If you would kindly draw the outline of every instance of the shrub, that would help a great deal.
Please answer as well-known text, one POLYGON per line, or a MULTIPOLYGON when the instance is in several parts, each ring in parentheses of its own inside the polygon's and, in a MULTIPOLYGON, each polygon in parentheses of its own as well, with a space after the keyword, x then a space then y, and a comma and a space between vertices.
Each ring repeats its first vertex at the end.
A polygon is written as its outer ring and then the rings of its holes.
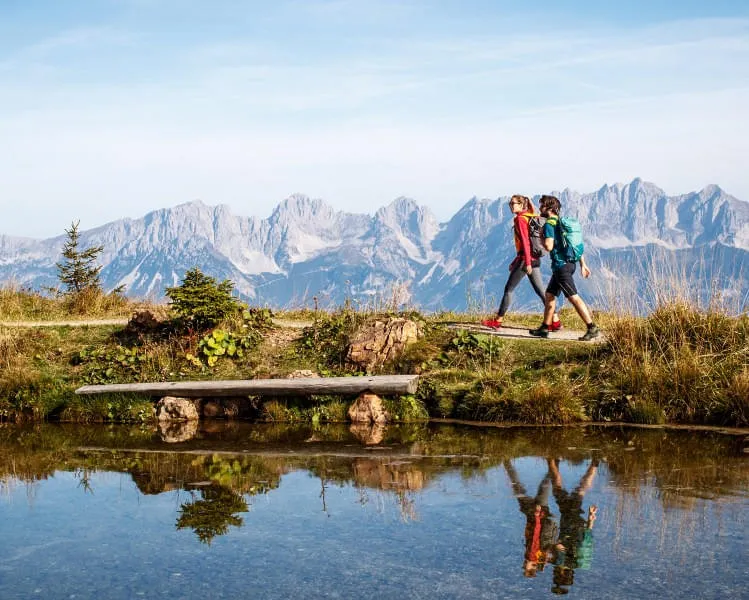
POLYGON ((58 279, 66 286, 69 293, 76 294, 88 289, 101 290, 99 275, 103 266, 96 264, 98 257, 103 250, 103 246, 90 247, 82 250, 79 249, 79 234, 78 230, 79 220, 71 223, 71 228, 65 230, 67 238, 62 251, 63 261, 56 264, 58 271, 58 279))
POLYGON ((167 288, 165 292, 170 300, 170 304, 180 321, 186 326, 194 330, 201 331, 214 326, 239 310, 243 305, 230 295, 234 285, 229 279, 219 283, 213 278, 202 273, 199 267, 187 271, 180 286, 167 288))

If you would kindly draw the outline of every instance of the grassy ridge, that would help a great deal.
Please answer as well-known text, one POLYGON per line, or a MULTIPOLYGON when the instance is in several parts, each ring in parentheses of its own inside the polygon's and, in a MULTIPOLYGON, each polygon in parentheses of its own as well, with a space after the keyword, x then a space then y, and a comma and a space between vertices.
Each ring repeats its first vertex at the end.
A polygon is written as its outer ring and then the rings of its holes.
MULTIPOLYGON (((424 335, 397 359, 381 367, 382 373, 421 373, 422 379, 418 395, 393 404, 403 419, 431 416, 473 420, 550 424, 611 420, 641 423, 683 423, 749 426, 749 320, 746 315, 732 317, 718 309, 701 310, 678 300, 669 300, 648 316, 598 315, 609 341, 600 345, 504 339, 444 328, 444 320, 478 319, 464 315, 405 315, 417 320, 424 335)), ((72 391, 84 383, 281 377, 297 369, 311 369, 323 375, 356 374, 345 361, 346 347, 354 330, 375 314, 345 309, 304 313, 314 324, 303 331, 273 327, 265 314, 230 318, 212 332, 185 332, 170 328, 168 321, 150 329, 110 326, 86 327, 0 328, 0 420, 139 421, 150 418, 150 399, 129 396, 80 398, 72 391)), ((68 302, 14 289, 0 291, 0 320, 61 320, 75 313, 68 302)), ((318 398, 314 403, 269 401, 260 407, 259 417, 269 420, 335 421, 345 415, 345 405, 335 398, 318 398)), ((94 318, 128 315, 145 306, 121 299, 113 306, 90 299, 94 318)), ((537 322, 537 315, 519 318, 525 325, 537 322)), ((565 322, 574 327, 574 315, 562 314, 565 322)), ((281 314, 280 319, 299 319, 300 314, 281 314)), ((151 308, 164 314, 164 306, 151 308)))

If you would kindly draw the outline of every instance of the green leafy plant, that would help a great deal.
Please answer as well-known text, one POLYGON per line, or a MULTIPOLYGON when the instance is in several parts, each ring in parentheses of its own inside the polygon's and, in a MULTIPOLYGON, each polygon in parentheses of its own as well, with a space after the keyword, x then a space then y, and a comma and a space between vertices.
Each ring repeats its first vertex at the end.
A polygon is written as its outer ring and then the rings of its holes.
POLYGON ((144 359, 143 353, 136 348, 128 348, 120 346, 113 350, 99 347, 90 346, 74 354, 71 360, 72 365, 90 365, 83 377, 84 382, 91 384, 102 384, 111 383, 126 377, 136 378, 140 375, 142 363, 144 359))
POLYGON ((255 346, 262 337, 259 333, 253 330, 249 333, 242 336, 220 329, 216 329, 202 338, 198 343, 196 354, 187 353, 186 358, 196 366, 205 366, 214 367, 221 356, 231 359, 243 358, 245 351, 255 346))
MULTIPOLYGON (((350 337, 360 323, 364 321, 364 316, 349 309, 344 309, 336 313, 329 315, 324 315, 317 319, 312 326, 304 328, 298 342, 302 350, 314 354, 320 366, 339 367, 344 366, 346 353, 350 342, 350 337)), ((321 372, 319 367, 317 372, 321 372)))
POLYGON ((477 359, 485 360, 499 354, 501 347, 501 342, 493 336, 473 333, 466 331, 460 331, 457 335, 452 338, 447 344, 444 350, 437 359, 437 363, 446 364, 453 362, 453 356, 456 355, 460 358, 477 359))

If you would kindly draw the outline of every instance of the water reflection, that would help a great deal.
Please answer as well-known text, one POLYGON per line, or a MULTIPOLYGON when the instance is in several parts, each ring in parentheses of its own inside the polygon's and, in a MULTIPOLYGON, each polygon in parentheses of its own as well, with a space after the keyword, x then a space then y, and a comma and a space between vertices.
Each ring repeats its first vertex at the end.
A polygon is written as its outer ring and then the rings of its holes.
MULTIPOLYGON (((205 422, 185 431, 126 427, 0 426, 0 525, 0 565, 0 597, 23 597, 28 588, 15 586, 2 573, 24 574, 35 581, 39 574, 22 559, 32 538, 55 537, 83 497, 87 507, 120 507, 124 483, 114 484, 107 474, 120 473, 149 505, 149 529, 138 533, 158 552, 211 553, 240 569, 246 568, 247 549, 276 565, 262 594, 280 597, 302 567, 283 561, 303 547, 313 573, 347 573, 343 582, 361 598, 361 576, 371 584, 376 564, 394 582, 372 587, 372 597, 430 592, 432 597, 492 597, 498 586, 523 597, 573 593, 580 597, 630 597, 696 595, 721 589, 730 596, 745 578, 744 566, 733 559, 740 553, 746 557, 749 472, 744 438, 713 433, 611 428, 485 429, 442 425, 366 428, 344 426, 302 427, 205 422), (682 572, 699 556, 703 570, 684 579, 682 572), (31 528, 44 509, 43 530, 36 534, 31 528), (195 547, 185 546, 184 533, 188 532, 195 547), (336 526, 318 523, 317 514, 336 526), (55 502, 44 500, 54 491, 55 502), (66 473, 74 484, 66 487, 66 473)), ((112 514, 102 526, 89 513, 79 516, 91 529, 124 529, 112 514)), ((73 544, 76 535, 62 533, 60 543, 73 544)), ((221 584, 231 596, 233 578, 221 584)), ((328 597, 319 590, 304 595, 328 597)))
POLYGON ((241 494, 221 485, 211 484, 205 487, 200 487, 197 492, 200 497, 196 497, 196 492, 191 489, 191 497, 190 501, 181 505, 179 509, 179 517, 176 524, 177 529, 189 528, 193 530, 200 541, 209 544, 215 536, 227 534, 230 526, 239 527, 243 526, 243 519, 237 514, 247 512, 248 506, 241 494))

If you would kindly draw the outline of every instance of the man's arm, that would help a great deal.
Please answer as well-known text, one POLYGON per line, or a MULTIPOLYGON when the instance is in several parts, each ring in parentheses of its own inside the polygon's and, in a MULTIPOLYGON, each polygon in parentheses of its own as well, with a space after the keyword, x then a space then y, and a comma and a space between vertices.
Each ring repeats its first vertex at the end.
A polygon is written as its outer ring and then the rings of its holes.
POLYGON ((581 273, 584 278, 588 278, 590 276, 591 272, 589 268, 586 263, 584 255, 582 255, 579 261, 581 266, 581 273))
POLYGON ((550 217, 544 225, 543 231, 544 239, 544 246, 548 252, 552 251, 554 247, 554 243, 555 237, 554 238, 556 222, 553 217, 550 217))

